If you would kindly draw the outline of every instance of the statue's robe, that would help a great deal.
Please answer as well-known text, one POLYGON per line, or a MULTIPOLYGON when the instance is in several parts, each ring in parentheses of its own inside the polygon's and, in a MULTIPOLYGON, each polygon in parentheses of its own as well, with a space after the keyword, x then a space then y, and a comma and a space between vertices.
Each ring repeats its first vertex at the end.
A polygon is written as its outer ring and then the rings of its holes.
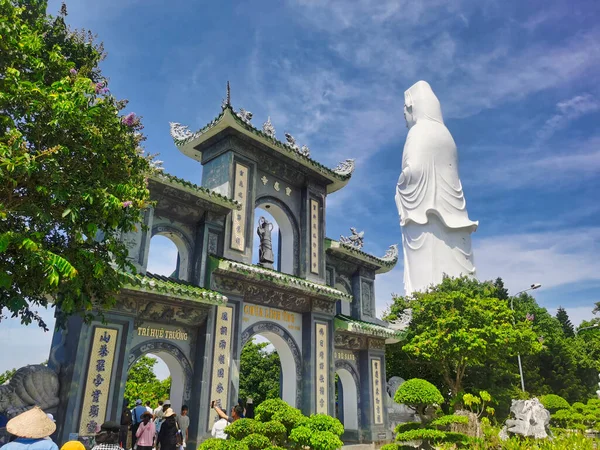
POLYGON ((441 283, 444 274, 454 277, 464 275, 475 276, 475 269, 471 244, 471 234, 479 224, 469 219, 458 170, 458 161, 456 145, 449 131, 444 124, 440 104, 428 83, 419 81, 405 92, 405 110, 409 131, 403 151, 402 171, 397 184, 395 200, 399 212, 403 238, 404 264, 404 283, 406 296, 416 291, 425 291, 430 285, 441 283))

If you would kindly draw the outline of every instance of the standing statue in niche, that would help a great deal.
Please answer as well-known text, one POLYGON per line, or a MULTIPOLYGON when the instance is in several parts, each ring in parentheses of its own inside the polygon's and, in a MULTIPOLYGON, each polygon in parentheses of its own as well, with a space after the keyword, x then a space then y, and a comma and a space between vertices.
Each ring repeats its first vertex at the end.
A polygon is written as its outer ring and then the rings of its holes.
POLYGON ((427 82, 419 81, 406 91, 404 113, 409 130, 403 152, 402 171, 397 184, 395 199, 402 229, 404 257, 404 283, 406 295, 427 289, 430 285, 440 283, 445 275, 455 277, 464 275, 475 276, 475 269, 471 244, 471 234, 477 229, 478 223, 469 219, 458 170, 457 148, 451 134, 444 124, 440 103, 427 82))
POLYGON ((273 229, 273 224, 264 217, 260 217, 257 229, 257 233, 260 239, 259 250, 259 265, 269 269, 273 269, 274 258, 271 233, 273 229))

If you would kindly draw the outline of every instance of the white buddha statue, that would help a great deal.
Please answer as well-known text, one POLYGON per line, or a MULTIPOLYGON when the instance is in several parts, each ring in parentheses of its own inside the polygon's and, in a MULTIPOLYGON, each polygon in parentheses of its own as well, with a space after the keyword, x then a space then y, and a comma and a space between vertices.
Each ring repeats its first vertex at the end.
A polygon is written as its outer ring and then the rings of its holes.
POLYGON ((475 269, 471 244, 471 233, 477 229, 478 223, 469 219, 458 170, 457 148, 451 134, 444 124, 439 101, 426 81, 419 81, 405 92, 405 118, 409 130, 403 152, 402 171, 397 184, 395 200, 399 212, 403 238, 404 262, 404 283, 406 296, 416 291, 425 291, 430 285, 441 283, 444 274, 454 277, 464 275, 475 276, 475 269))

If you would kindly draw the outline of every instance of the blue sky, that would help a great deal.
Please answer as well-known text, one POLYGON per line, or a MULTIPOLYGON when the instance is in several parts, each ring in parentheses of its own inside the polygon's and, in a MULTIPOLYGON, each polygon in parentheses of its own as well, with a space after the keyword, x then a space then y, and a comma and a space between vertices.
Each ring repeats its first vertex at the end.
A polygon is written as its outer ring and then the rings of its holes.
MULTIPOLYGON (((93 30, 103 40, 109 56, 102 65, 113 95, 130 99, 129 109, 144 117, 147 151, 160 154, 167 172, 200 183, 201 167, 178 152, 169 135, 170 120, 198 129, 219 113, 227 79, 232 83, 232 104, 254 112, 253 124, 260 126, 269 115, 281 138, 286 130, 310 147, 313 158, 332 167, 345 158, 356 158, 357 168, 348 186, 327 199, 327 234, 335 239, 352 225, 365 232, 365 250, 381 256, 390 244, 402 242, 393 192, 401 167, 401 154, 407 132, 402 113, 404 91, 420 78, 428 81, 440 99, 446 123, 459 147, 460 170, 470 218, 481 223, 473 238, 476 266, 480 280, 502 276, 513 293, 539 281, 543 286, 534 296, 551 311, 563 304, 577 323, 592 316, 593 303, 600 300, 600 203, 597 198, 600 186, 600 54, 599 1, 531 1, 443 0, 417 1, 365 0, 348 1, 300 0, 232 2, 105 0, 101 2, 77 1, 68 2, 68 23, 93 30)), ((0 329, 0 339, 15 349, 15 358, 0 360, 0 369, 46 360, 51 336, 7 321, 0 329)), ((393 292, 403 292, 401 263, 395 270, 377 279, 377 310, 383 311, 393 292)), ((168 272, 176 254, 159 240, 152 245, 151 269, 168 272)), ((50 1, 50 12, 58 11, 59 1, 50 1)))

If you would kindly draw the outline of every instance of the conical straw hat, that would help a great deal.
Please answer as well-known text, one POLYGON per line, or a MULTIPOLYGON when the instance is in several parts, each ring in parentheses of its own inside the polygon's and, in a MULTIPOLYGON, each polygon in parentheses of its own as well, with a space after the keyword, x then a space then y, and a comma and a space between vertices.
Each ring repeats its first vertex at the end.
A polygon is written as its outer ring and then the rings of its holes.
POLYGON ((5 429, 10 433, 19 437, 37 439, 49 436, 56 430, 56 424, 50 420, 44 412, 37 406, 15 417, 8 422, 5 429))

